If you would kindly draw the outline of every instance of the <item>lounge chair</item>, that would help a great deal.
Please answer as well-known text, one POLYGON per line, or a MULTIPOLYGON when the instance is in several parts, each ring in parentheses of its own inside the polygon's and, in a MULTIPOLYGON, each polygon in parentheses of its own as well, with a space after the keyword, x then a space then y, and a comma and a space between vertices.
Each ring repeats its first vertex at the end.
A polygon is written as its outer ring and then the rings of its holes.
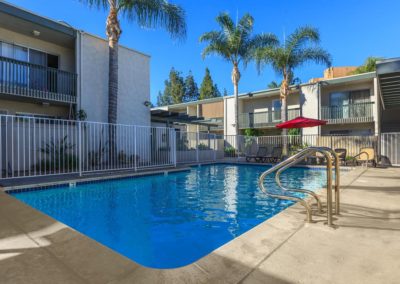
POLYGON ((334 150, 335 152, 338 156, 339 160, 341 164, 345 164, 347 153, 347 149, 341 148, 339 148, 334 150))
POLYGON ((267 156, 268 149, 266 148, 268 147, 259 147, 257 153, 258 154, 252 155, 248 155, 246 156, 246 160, 247 162, 251 162, 251 160, 254 160, 256 162, 260 162, 264 161, 267 156))
POLYGON ((374 148, 370 147, 365 147, 367 148, 362 148, 360 149, 360 153, 353 157, 352 156, 352 161, 356 163, 358 165, 364 165, 369 166, 367 165, 371 163, 375 168, 376 166, 375 156, 375 152, 374 148))
POLYGON ((282 147, 274 147, 271 154, 267 156, 264 160, 264 161, 268 161, 274 163, 276 163, 282 159, 282 147))

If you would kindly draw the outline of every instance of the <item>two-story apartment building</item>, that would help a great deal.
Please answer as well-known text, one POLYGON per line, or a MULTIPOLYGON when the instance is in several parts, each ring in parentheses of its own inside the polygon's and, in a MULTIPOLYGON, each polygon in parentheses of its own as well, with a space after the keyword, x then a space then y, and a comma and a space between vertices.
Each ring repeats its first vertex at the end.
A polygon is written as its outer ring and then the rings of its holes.
MULTIPOLYGON (((84 110, 87 115, 87 120, 107 122, 108 96, 108 42, 101 38, 72 27, 64 22, 54 21, 0 0, 0 113, 24 116, 33 116, 72 119, 76 116, 77 111, 84 110)), ((150 113, 146 102, 150 101, 150 56, 129 48, 121 46, 119 50, 119 77, 118 122, 131 124, 150 125, 150 113)))
MULTIPOLYGON (((291 87, 290 94, 288 98, 288 120, 301 115, 305 117, 327 120, 327 125, 302 130, 302 134, 327 135, 371 135, 378 134, 380 130, 380 115, 379 88, 376 73, 374 72, 357 75, 348 75, 354 68, 347 67, 326 70, 324 78, 314 79, 307 83, 291 87)), ((243 94, 239 95, 239 134, 243 134, 244 130, 249 128, 258 129, 261 135, 280 135, 281 131, 275 127, 281 120, 281 103, 279 95, 279 88, 275 88, 243 94)), ((197 116, 206 122, 212 120, 219 120, 222 124, 220 133, 227 135, 235 135, 235 118, 234 97, 230 96, 207 100, 168 106, 163 109, 197 116), (212 111, 203 111, 208 109, 213 110, 215 105, 219 106, 218 110, 212 111)), ((205 128, 187 125, 187 131, 201 131, 205 128)))

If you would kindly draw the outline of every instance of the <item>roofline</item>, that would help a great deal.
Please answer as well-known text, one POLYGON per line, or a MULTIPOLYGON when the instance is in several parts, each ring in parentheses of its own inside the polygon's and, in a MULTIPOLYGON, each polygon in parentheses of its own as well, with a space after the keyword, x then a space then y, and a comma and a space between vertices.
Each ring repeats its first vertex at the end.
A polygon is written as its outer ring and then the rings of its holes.
POLYGON ((325 82, 329 84, 337 84, 351 82, 361 80, 377 78, 376 71, 372 71, 374 72, 370 72, 359 74, 341 77, 329 79, 325 79, 318 82, 325 82))
POLYGON ((40 25, 45 27, 65 34, 71 36, 76 37, 76 29, 69 25, 65 23, 48 18, 37 14, 33 12, 2 0, 0 0, 0 12, 2 12, 21 19, 40 25))

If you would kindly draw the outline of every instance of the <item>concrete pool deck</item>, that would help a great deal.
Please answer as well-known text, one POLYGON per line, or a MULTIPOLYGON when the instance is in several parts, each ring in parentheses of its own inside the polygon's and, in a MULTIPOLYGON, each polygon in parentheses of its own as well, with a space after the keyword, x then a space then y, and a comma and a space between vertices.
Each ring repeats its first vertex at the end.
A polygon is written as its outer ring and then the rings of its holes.
POLYGON ((178 269, 158 270, 144 267, 124 257, 76 231, 0 191, 0 283, 319 283, 399 283, 400 273, 400 169, 359 168, 343 176, 342 205, 341 216, 334 221, 335 229, 324 226, 325 216, 319 216, 313 224, 304 224, 304 209, 298 204, 294 205, 192 264, 178 269))

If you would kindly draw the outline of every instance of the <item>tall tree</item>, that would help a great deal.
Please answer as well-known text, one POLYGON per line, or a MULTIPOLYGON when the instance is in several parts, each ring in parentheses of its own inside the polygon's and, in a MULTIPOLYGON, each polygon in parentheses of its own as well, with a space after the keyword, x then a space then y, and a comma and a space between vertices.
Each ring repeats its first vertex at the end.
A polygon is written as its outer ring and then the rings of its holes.
POLYGON ((164 83, 164 89, 162 93, 160 91, 157 100, 159 106, 164 106, 166 105, 182 103, 184 99, 186 93, 186 89, 184 79, 179 71, 175 70, 172 66, 168 78, 164 83))
POLYGON ((252 16, 246 13, 236 24, 227 13, 221 13, 216 19, 220 29, 217 31, 211 31, 203 34, 200 38, 200 42, 207 42, 208 46, 204 49, 202 54, 203 58, 210 55, 215 54, 220 56, 225 60, 231 63, 233 67, 231 77, 234 88, 235 102, 235 120, 234 122, 237 134, 239 134, 239 130, 238 119, 239 115, 238 110, 238 86, 241 76, 239 68, 241 63, 245 67, 252 58, 255 49, 258 48, 270 46, 275 44, 278 42, 275 36, 271 34, 263 34, 252 36, 254 21, 252 16))
POLYGON ((180 6, 170 3, 165 0, 80 0, 81 2, 100 9, 108 11, 108 15, 106 23, 106 33, 109 44, 109 90, 108 123, 117 123, 118 78, 118 50, 119 40, 122 32, 119 20, 119 15, 132 22, 137 22, 142 27, 152 28, 159 27, 166 29, 173 38, 183 38, 186 34, 186 29, 185 14, 183 10, 180 6))
POLYGON ((216 84, 215 85, 211 76, 210 71, 208 68, 206 68, 204 77, 200 87, 200 93, 199 98, 200 100, 205 99, 216 97, 220 96, 220 93, 216 84))
POLYGON ((165 80, 164 83, 164 88, 163 92, 160 91, 157 98, 157 105, 160 106, 164 106, 172 104, 172 100, 170 84, 169 80, 165 80))
MULTIPOLYGON (((311 62, 326 64, 328 67, 331 66, 331 58, 330 54, 319 46, 320 40, 320 35, 317 29, 310 27, 300 27, 293 32, 284 42, 274 46, 264 47, 258 48, 254 54, 259 72, 265 65, 270 64, 276 73, 283 77, 280 86, 281 112, 282 121, 287 121, 287 99, 290 91, 290 83, 293 81, 295 69, 302 66, 306 63, 311 62)), ((283 154, 287 156, 287 146, 284 142, 283 154)), ((287 131, 285 128, 282 133, 283 135, 287 135, 287 131)))
POLYGON ((170 88, 170 94, 171 96, 172 104, 175 104, 182 103, 185 95, 185 85, 183 77, 182 77, 180 72, 175 70, 173 67, 170 72, 169 78, 170 88))
POLYGON ((199 96, 199 90, 196 82, 193 76, 191 71, 189 71, 189 73, 185 79, 185 94, 183 100, 185 102, 194 101, 198 100, 199 96))
POLYGON ((378 57, 374 57, 370 56, 372 57, 368 57, 363 64, 364 65, 359 66, 352 74, 359 74, 376 71, 376 62, 383 59, 384 58, 378 57))

